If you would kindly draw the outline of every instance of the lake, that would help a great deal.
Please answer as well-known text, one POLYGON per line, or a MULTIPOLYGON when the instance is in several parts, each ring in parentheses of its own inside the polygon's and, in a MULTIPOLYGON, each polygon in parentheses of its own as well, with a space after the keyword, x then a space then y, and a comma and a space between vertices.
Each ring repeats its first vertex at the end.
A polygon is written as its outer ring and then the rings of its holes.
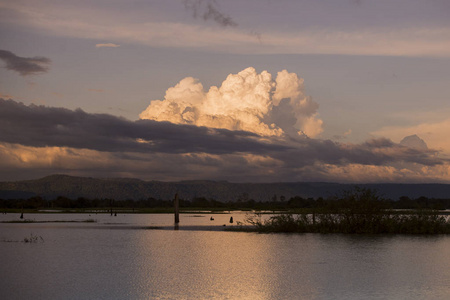
MULTIPOLYGON (((290 234, 265 234, 224 231, 246 217, 244 212, 234 212, 230 214, 181 213, 179 230, 174 230, 172 214, 119 214, 115 217, 108 214, 26 214, 24 218, 39 221, 84 221, 90 219, 97 222, 57 223, 0 223, 0 294, 2 299, 450 299, 450 235, 422 236, 398 235, 290 234), (22 241, 32 235, 44 238, 34 243, 26 243, 22 241), (231 215, 235 223, 228 223, 231 215)), ((19 214, 1 214, 0 221, 19 220, 19 214)))

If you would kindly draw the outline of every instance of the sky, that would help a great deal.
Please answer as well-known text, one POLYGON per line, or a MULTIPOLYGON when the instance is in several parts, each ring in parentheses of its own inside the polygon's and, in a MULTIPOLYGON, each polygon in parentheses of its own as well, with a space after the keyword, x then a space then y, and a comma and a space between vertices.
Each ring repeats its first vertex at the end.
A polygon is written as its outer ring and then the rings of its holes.
POLYGON ((176 181, 181 180, 226 180, 232 182, 271 182, 318 181, 352 183, 398 182, 407 183, 437 182, 450 183, 450 109, 448 92, 450 81, 450 2, 445 0, 94 0, 0 0, 0 181, 33 179, 52 174, 99 177, 131 177, 146 180, 176 181))

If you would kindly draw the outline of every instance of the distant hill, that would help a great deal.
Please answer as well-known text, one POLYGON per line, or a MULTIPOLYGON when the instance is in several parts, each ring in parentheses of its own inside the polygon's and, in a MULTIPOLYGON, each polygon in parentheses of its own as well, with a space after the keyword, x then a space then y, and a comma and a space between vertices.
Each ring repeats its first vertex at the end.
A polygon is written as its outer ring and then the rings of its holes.
POLYGON ((168 200, 172 199, 177 192, 181 198, 189 200, 195 197, 203 197, 225 202, 230 201, 253 199, 257 201, 270 201, 275 195, 279 200, 282 195, 287 201, 290 197, 299 196, 306 198, 327 197, 337 195, 356 186, 374 189, 383 197, 395 200, 402 196, 413 198, 424 196, 430 198, 450 198, 450 184, 348 184, 309 182, 277 183, 232 183, 224 181, 186 181, 174 182, 146 181, 128 178, 100 178, 78 177, 63 175, 52 175, 40 179, 10 182, 0 182, 0 198, 7 199, 28 198, 34 195, 50 199, 63 196, 73 199, 80 197, 92 199, 98 198, 102 199, 106 198, 120 200, 133 199, 131 200, 146 199, 152 197, 157 199, 168 200))

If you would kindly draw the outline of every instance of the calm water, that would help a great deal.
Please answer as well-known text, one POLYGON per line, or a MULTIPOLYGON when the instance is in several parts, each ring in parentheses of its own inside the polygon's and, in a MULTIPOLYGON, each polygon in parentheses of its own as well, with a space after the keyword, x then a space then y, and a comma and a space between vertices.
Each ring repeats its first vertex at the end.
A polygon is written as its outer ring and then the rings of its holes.
MULTIPOLYGON (((58 223, 0 224, 0 294, 2 299, 450 299, 450 236, 364 236, 305 234, 261 234, 223 231, 223 224, 229 225, 230 214, 214 215, 215 221, 209 221, 210 215, 182 214, 179 231, 173 229, 173 215, 120 215, 113 217, 107 214, 90 215, 72 214, 35 214, 24 217, 36 220, 78 220, 95 219, 97 223, 58 223), (21 242, 31 234, 42 237, 45 242, 31 243, 21 242), (163 229, 151 229, 151 226, 163 226, 163 229)), ((0 215, 0 221, 18 219, 18 214, 0 215)), ((245 214, 232 213, 235 222, 245 218, 245 214)))

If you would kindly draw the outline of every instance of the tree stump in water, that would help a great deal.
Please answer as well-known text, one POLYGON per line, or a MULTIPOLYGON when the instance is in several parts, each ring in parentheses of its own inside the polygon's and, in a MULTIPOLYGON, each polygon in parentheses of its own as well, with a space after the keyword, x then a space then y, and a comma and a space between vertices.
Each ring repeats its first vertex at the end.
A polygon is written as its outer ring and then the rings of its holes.
POLYGON ((179 222, 179 202, 178 195, 176 192, 174 200, 174 210, 175 224, 178 224, 179 222))

